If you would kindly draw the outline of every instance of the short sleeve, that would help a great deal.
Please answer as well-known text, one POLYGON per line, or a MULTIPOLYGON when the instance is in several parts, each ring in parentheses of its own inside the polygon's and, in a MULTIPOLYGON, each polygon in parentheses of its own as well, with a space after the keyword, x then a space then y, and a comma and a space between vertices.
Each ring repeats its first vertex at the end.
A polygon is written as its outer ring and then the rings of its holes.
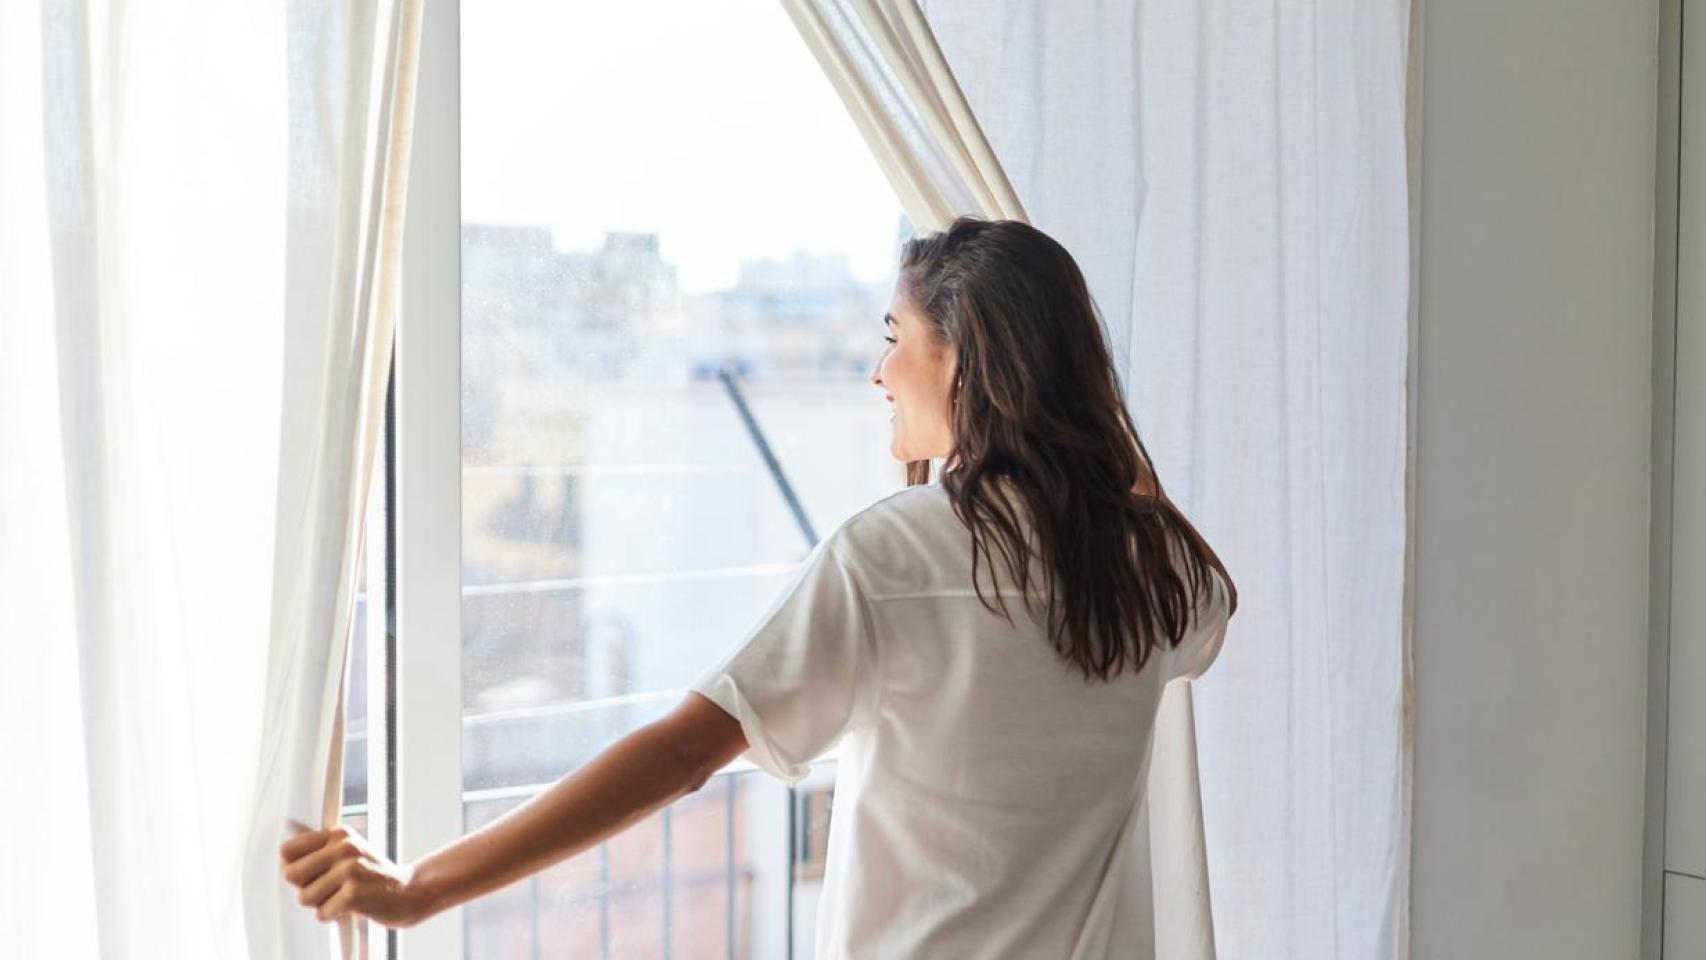
POLYGON ((748 745, 746 759, 791 784, 805 777, 810 762, 834 745, 856 721, 874 693, 874 639, 863 594, 837 547, 838 536, 830 536, 815 547, 756 626, 718 662, 702 672, 689 688, 708 698, 741 723, 748 745))
POLYGON ((1214 586, 1214 601, 1209 608, 1211 619, 1194 627, 1176 650, 1173 665, 1173 679, 1196 680, 1202 676, 1220 653, 1229 624, 1229 595, 1217 571, 1211 573, 1210 579, 1214 586))

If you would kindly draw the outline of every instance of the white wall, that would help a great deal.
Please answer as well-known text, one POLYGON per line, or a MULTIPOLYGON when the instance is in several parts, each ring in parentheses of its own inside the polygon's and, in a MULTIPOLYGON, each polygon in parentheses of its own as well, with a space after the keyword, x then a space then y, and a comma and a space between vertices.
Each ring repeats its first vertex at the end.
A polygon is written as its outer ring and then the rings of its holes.
POLYGON ((1422 115, 1416 411, 1415 668, 1417 723, 1414 777, 1413 956, 1419 960, 1484 957, 1611 958, 1637 956, 1640 931, 1647 676, 1647 581, 1658 0, 1422 0, 1422 115))

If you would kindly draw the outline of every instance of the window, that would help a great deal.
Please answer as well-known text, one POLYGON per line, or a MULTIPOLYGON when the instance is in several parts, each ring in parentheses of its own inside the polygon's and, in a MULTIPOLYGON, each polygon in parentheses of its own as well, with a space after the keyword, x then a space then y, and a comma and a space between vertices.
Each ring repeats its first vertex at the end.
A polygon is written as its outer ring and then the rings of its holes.
MULTIPOLYGON (((500 0, 462 7, 458 58, 431 47, 434 19, 456 4, 428 0, 407 255, 451 245, 460 259, 459 376, 418 375, 399 395, 398 430, 455 430, 454 421, 420 426, 412 403, 452 391, 460 414, 460 462, 445 489, 460 489, 457 557, 422 557, 460 570, 460 635, 445 644, 412 637, 405 608, 397 642, 425 673, 460 677, 458 702, 411 701, 403 683, 396 749, 406 754, 437 724, 411 725, 406 717, 455 710, 460 729, 460 769, 425 786, 405 768, 393 789, 400 820, 435 823, 438 790, 456 792, 456 836, 493 819, 677 702, 683 686, 751 628, 819 536, 905 481, 888 452, 888 409, 867 377, 880 352, 898 244, 911 230, 852 122, 782 10, 774 3, 702 4, 681 0, 545 5, 500 0), (434 181, 421 164, 452 173, 460 194, 457 218, 416 215, 434 181), (460 90, 455 159, 444 160, 433 91, 460 90)), ((460 948, 422 946, 435 956, 808 957, 832 770, 793 792, 738 763, 693 796, 606 844, 460 910, 460 948)), ((368 770, 382 744, 367 746, 366 670, 386 649, 359 612, 350 690, 345 802, 357 827, 370 823, 368 770)), ((432 322, 409 312, 406 292, 403 338, 432 322)))

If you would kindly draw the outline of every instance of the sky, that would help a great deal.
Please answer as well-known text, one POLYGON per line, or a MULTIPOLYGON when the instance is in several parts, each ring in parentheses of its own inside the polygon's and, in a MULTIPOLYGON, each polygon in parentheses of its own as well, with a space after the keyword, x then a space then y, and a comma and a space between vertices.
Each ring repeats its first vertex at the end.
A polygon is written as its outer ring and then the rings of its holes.
POLYGON ((620 2, 483 0, 462 6, 462 199, 464 221, 550 226, 561 249, 596 248, 606 230, 657 231, 664 257, 677 265, 683 291, 698 292, 732 286, 742 259, 787 257, 797 250, 846 253, 860 279, 879 280, 891 276, 900 205, 839 99, 777 0, 624 0, 620 2))

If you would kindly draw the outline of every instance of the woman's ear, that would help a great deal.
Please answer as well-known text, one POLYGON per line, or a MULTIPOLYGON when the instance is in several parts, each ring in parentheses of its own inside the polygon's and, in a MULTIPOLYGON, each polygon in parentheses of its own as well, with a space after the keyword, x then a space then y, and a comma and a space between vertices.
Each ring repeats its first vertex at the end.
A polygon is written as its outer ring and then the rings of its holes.
POLYGON ((951 397, 956 392, 963 378, 963 372, 960 367, 957 349, 952 344, 941 348, 940 361, 946 386, 951 397))

